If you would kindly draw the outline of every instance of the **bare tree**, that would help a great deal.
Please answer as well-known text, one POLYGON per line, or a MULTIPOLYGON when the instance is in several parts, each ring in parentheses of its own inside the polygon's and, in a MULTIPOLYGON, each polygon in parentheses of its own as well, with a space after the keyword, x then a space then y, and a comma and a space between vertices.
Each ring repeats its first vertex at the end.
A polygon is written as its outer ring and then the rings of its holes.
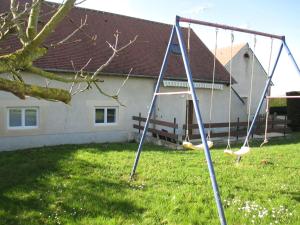
MULTIPOLYGON (((100 93, 113 98, 118 101, 119 89, 115 95, 110 95, 102 91, 97 83, 102 81, 97 77, 120 52, 134 43, 138 36, 136 36, 123 46, 119 46, 119 34, 118 30, 114 35, 116 41, 112 44, 107 42, 108 46, 112 51, 111 55, 104 64, 100 65, 98 69, 92 74, 85 73, 84 70, 90 63, 91 59, 78 71, 75 70, 75 65, 71 62, 74 69, 74 78, 67 78, 51 72, 44 70, 33 65, 34 62, 46 55, 48 50, 44 45, 45 40, 51 33, 68 14, 73 7, 81 2, 76 3, 76 0, 65 0, 53 13, 50 19, 43 25, 41 29, 38 29, 38 22, 41 15, 41 9, 43 0, 31 0, 31 2, 21 6, 17 0, 10 0, 10 8, 7 12, 0 15, 0 42, 5 39, 11 34, 16 34, 22 45, 20 49, 0 56, 0 73, 10 74, 8 77, 0 77, 0 90, 9 92, 23 100, 27 96, 48 100, 51 100, 69 103, 73 95, 92 88, 92 83, 100 93), (29 84, 24 81, 22 71, 27 71, 39 77, 45 78, 45 86, 29 84), (51 80, 71 84, 69 89, 54 88, 49 86, 51 80)), ((58 42, 50 45, 50 47, 58 47, 66 43, 70 42, 71 37, 86 26, 88 18, 85 17, 74 31, 58 42)), ((89 36, 94 42, 97 36, 89 36)), ((120 88, 125 85, 123 83, 120 88)), ((129 77, 131 71, 128 74, 129 77)))

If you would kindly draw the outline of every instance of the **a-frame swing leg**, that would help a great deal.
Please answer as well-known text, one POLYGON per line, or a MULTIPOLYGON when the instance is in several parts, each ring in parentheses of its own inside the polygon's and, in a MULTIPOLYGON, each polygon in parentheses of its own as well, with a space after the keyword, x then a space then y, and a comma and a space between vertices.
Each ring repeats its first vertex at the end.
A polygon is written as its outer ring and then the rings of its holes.
MULTIPOLYGON (((288 53, 288 57, 289 55, 293 63, 296 68, 299 75, 300 75, 300 70, 298 65, 290 50, 285 41, 285 39, 283 39, 282 43, 279 50, 278 55, 276 59, 275 63, 273 67, 271 75, 268 78, 262 95, 257 108, 253 119, 250 127, 247 133, 243 146, 245 146, 250 136, 253 131, 254 126, 257 118, 261 109, 264 99, 265 101, 267 91, 270 85, 278 63, 283 47, 284 46, 288 53)), ((240 155, 237 159, 237 163, 238 162, 241 160, 241 156, 240 155)))
POLYGON ((181 29, 179 25, 179 20, 177 16, 176 19, 176 24, 175 26, 179 44, 183 58, 184 65, 187 76, 189 87, 191 91, 191 95, 193 102, 196 117, 202 142, 204 146, 204 150, 205 156, 207 163, 208 168, 213 190, 216 203, 218 211, 220 222, 221 225, 226 225, 226 220, 219 192, 218 185, 216 179, 213 165, 209 149, 206 138, 206 136, 204 128, 199 107, 199 102, 198 102, 192 77, 192 75, 187 54, 185 45, 182 37, 181 29))
MULTIPOLYGON (((272 71, 271 75, 268 78, 263 92, 257 108, 253 119, 250 127, 247 133, 243 146, 245 146, 250 136, 253 131, 254 126, 257 118, 261 109, 264 99, 265 101, 267 91, 270 85, 278 63, 283 47, 284 46, 288 53, 288 55, 291 59, 297 71, 300 76, 300 70, 298 65, 290 50, 285 41, 285 39, 283 39, 283 41, 281 45, 274 65, 272 71)), ((241 160, 241 156, 240 155, 237 159, 237 163, 238 162, 241 160)))
POLYGON ((149 124, 150 118, 152 114, 157 97, 156 93, 160 92, 159 91, 160 85, 163 78, 165 72, 168 59, 168 56, 170 52, 170 47, 172 43, 175 32, 176 32, 178 39, 183 59, 185 69, 187 76, 188 82, 190 89, 196 116, 199 129, 204 146, 204 150, 209 172, 215 199, 217 207, 221 225, 226 225, 226 221, 224 212, 219 192, 214 170, 213 165, 206 138, 204 127, 201 116, 199 108, 199 103, 198 103, 189 63, 184 42, 182 38, 182 34, 180 29, 178 17, 176 17, 176 25, 172 29, 167 49, 162 66, 155 90, 149 110, 147 118, 142 135, 136 155, 134 164, 130 176, 132 179, 135 174, 139 159, 142 149, 142 147, 146 134, 149 124))
POLYGON ((135 174, 139 160, 140 155, 142 150, 142 146, 144 142, 145 137, 149 126, 149 122, 156 102, 157 97, 156 93, 160 92, 159 91, 161 82, 163 79, 164 74, 167 67, 169 52, 170 54, 170 47, 172 43, 175 31, 175 26, 173 26, 168 44, 166 52, 164 58, 162 66, 160 72, 159 76, 155 89, 150 107, 148 113, 144 128, 139 144, 138 149, 136 153, 135 161, 130 175, 130 179, 132 179, 135 174))
MULTIPOLYGON (((243 145, 243 147, 247 145, 249 138, 253 131, 255 124, 256 120, 258 116, 264 101, 266 97, 266 95, 272 80, 274 74, 280 57, 283 47, 283 43, 282 43, 279 50, 275 63, 273 67, 272 71, 267 80, 262 94, 257 108, 255 114, 248 131, 244 142, 243 145)), ((241 158, 241 156, 238 156, 237 158, 237 162, 240 162, 241 158)))
POLYGON ((299 76, 300 74, 300 69, 297 63, 290 50, 286 42, 285 43, 285 39, 284 39, 283 43, 285 47, 285 48, 287 51, 288 55, 291 59, 298 72, 299 76))

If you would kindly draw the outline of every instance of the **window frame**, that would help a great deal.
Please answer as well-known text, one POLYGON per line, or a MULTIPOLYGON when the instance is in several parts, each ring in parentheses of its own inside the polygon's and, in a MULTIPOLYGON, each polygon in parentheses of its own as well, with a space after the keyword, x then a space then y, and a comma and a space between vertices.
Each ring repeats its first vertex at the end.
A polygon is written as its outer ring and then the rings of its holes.
POLYGON ((104 106, 106 107, 101 106, 99 106, 94 107, 94 125, 97 126, 107 126, 114 125, 118 124, 118 107, 114 106, 104 106), (96 123, 96 110, 98 109, 104 109, 104 122, 102 123, 96 123), (109 109, 115 109, 115 122, 107 122, 107 118, 108 118, 107 114, 107 110, 109 109))
POLYGON ((181 53, 181 50, 179 44, 175 43, 171 44, 171 53, 174 55, 179 56, 183 55, 181 53))
POLYGON ((8 107, 7 110, 7 128, 10 130, 20 130, 35 129, 39 127, 39 108, 37 107, 8 107), (21 110, 21 126, 10 126, 10 111, 13 110, 21 110), (25 114, 26 116, 26 110, 35 110, 36 112, 36 125, 34 126, 26 126, 25 123, 26 119, 25 114))

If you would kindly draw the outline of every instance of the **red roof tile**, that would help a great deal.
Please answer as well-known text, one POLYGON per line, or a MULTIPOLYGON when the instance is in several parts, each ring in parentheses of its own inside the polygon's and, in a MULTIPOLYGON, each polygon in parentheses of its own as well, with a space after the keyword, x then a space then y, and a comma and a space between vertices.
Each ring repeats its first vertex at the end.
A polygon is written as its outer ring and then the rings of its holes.
MULTIPOLYGON (((119 74, 127 74, 131 68, 133 68, 132 75, 139 76, 157 77, 158 76, 169 38, 172 26, 170 25, 136 18, 98 11, 76 7, 72 9, 70 13, 47 40, 46 44, 57 43, 71 33, 80 23, 81 18, 88 17, 87 21, 88 25, 84 28, 84 32, 80 31, 76 35, 72 37, 72 40, 80 39, 82 41, 75 43, 62 45, 55 48, 49 48, 48 54, 35 62, 35 65, 45 69, 61 71, 73 71, 71 63, 72 60, 78 70, 91 58, 91 63, 86 67, 86 71, 93 72, 108 59, 112 52, 105 41, 113 43, 116 30, 120 31, 120 45, 126 43, 136 35, 138 35, 137 41, 131 46, 120 53, 105 70, 106 73, 119 74), (96 44, 93 44, 87 36, 85 35, 97 35, 96 44)), ((212 81, 213 60, 214 56, 192 30, 191 32, 191 40, 190 63, 194 80, 203 81, 212 81)), ((177 55, 172 54, 169 60, 168 67, 165 78, 174 79, 185 79, 186 77, 181 57, 177 55)), ((217 60, 215 82, 229 83, 229 75, 225 68, 217 60)), ((20 44, 17 43, 16 39, 12 38, 4 42, 0 41, 0 55, 9 52, 5 49, 8 45, 13 47, 9 50, 20 48, 20 44)), ((43 12, 47 12, 51 11, 51 7, 57 7, 57 4, 47 2, 43 8, 43 12)), ((4 12, 9 5, 9 1, 4 1, 7 5, 1 3, 0 8, 0 12, 4 12)), ((183 31, 185 39, 187 39, 187 30, 186 27, 183 31)), ((45 22, 48 19, 44 17, 45 22)))

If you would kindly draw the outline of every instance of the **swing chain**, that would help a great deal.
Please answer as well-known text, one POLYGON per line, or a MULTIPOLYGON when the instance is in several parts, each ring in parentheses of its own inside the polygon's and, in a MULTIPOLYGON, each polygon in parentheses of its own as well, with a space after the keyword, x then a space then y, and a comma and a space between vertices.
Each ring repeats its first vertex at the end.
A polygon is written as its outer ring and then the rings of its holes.
POLYGON ((209 127, 207 136, 207 140, 211 141, 211 131, 212 115, 213 105, 214 87, 215 82, 216 64, 217 53, 218 41, 218 33, 219 29, 217 28, 216 27, 215 34, 215 47, 214 52, 213 69, 212 79, 211 94, 210 102, 209 119, 209 127))
MULTIPOLYGON (((268 124, 269 108, 269 98, 267 98, 266 107, 266 116, 264 137, 264 141, 263 141, 260 146, 261 148, 264 144, 268 143, 268 139, 267 135, 268 129, 268 124)), ((269 79, 270 74, 270 70, 272 57, 273 45, 273 38, 271 38, 270 51, 268 67, 268 73, 267 75, 269 79)), ((270 95, 270 90, 268 91, 269 93, 270 95)))
POLYGON ((232 54, 233 50, 234 36, 233 31, 231 31, 231 40, 230 53, 230 57, 229 74, 230 78, 229 85, 229 97, 228 114, 228 134, 227 145, 226 150, 231 149, 230 143, 231 131, 231 112, 232 94, 232 89, 231 91, 232 85, 232 54))
MULTIPOLYGON (((250 87, 249 96, 248 111, 247 128, 247 133, 249 132, 250 124, 251 111, 252 99, 253 86, 254 72, 255 58, 256 44, 257 42, 256 35, 254 35, 253 46, 252 62, 251 73, 250 87)), ((249 138, 247 138, 245 143, 249 148, 249 138)))
MULTIPOLYGON (((189 134, 189 112, 188 107, 191 107, 187 104, 189 104, 188 99, 188 95, 186 95, 186 126, 185 141, 190 141, 189 134)), ((187 48, 188 58, 190 58, 190 37, 191 27, 191 23, 189 23, 188 30, 188 41, 187 48)), ((190 87, 188 85, 188 91, 190 91, 190 87)))

